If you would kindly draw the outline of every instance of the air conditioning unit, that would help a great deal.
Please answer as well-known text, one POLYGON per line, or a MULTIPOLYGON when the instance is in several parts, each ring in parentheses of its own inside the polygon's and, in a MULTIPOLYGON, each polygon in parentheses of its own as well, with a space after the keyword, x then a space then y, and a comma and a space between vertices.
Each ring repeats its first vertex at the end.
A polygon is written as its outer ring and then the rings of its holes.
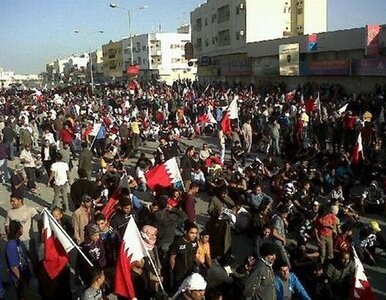
POLYGON ((239 6, 240 9, 243 10, 245 8, 243 3, 242 2, 239 6))
POLYGON ((240 30, 239 34, 241 35, 239 36, 244 36, 245 34, 244 30, 240 30))

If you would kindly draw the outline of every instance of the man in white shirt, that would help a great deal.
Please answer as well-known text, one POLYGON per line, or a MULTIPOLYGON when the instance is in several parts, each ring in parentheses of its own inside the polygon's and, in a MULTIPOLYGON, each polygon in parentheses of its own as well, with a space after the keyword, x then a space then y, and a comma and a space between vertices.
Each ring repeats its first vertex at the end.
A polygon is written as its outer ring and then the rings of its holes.
POLYGON ((29 252, 31 238, 30 233, 32 226, 32 220, 38 221, 40 218, 39 212, 34 208, 24 205, 23 199, 17 194, 12 194, 10 197, 10 202, 12 209, 7 212, 5 223, 5 229, 6 233, 8 233, 10 221, 15 220, 19 221, 23 226, 23 232, 20 239, 26 247, 29 252))
POLYGON ((69 168, 68 164, 62 161, 63 157, 60 153, 56 153, 56 161, 52 164, 51 169, 51 173, 46 186, 50 186, 51 182, 53 181, 54 194, 54 198, 53 207, 60 207, 59 205, 60 199, 59 201, 61 195, 63 199, 62 203, 62 207, 64 212, 69 212, 68 195, 67 197, 68 190, 69 168))

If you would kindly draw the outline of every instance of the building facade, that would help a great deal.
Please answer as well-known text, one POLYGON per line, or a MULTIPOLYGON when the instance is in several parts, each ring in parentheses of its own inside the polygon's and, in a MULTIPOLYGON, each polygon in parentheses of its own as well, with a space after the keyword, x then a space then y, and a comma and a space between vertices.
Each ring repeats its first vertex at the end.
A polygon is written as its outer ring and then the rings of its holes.
POLYGON ((185 52, 184 50, 185 44, 190 42, 190 33, 186 26, 174 33, 164 33, 164 32, 136 35, 131 38, 125 38, 117 42, 111 42, 102 46, 103 50, 103 65, 104 75, 106 79, 113 76, 118 79, 127 79, 126 70, 132 63, 139 66, 140 72, 138 77, 145 79, 158 78, 165 81, 172 81, 178 79, 187 78, 194 79, 196 75, 196 66, 188 66, 188 62, 185 58, 185 52), (134 54, 131 59, 131 52, 134 54), (132 52, 131 49, 131 40, 132 42, 132 52))
POLYGON ((102 49, 99 49, 91 53, 91 58, 87 66, 87 71, 88 77, 90 77, 91 71, 91 64, 92 66, 94 82, 96 83, 100 83, 104 81, 103 70, 103 53, 102 49))
POLYGON ((250 76, 250 61, 247 57, 246 52, 247 43, 252 43, 262 41, 327 31, 327 0, 236 0, 209 0, 191 12, 192 40, 194 56, 198 61, 198 76, 209 80, 220 77, 229 76, 250 76))
POLYGON ((109 80, 123 77, 124 68, 123 49, 123 45, 122 40, 114 42, 111 39, 110 42, 106 44, 102 45, 103 61, 103 73, 105 80, 109 80))

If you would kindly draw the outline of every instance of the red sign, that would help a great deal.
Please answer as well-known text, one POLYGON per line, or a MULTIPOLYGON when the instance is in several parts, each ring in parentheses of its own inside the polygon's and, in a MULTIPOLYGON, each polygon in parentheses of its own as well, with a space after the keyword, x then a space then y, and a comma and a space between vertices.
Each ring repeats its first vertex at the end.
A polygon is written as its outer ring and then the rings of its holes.
POLYGON ((139 69, 140 71, 139 65, 135 64, 137 65, 132 65, 127 68, 127 74, 133 76, 139 75, 139 69))
POLYGON ((374 25, 367 25, 366 30, 367 28, 366 33, 367 37, 366 38, 366 53, 367 57, 375 57, 379 55, 379 47, 380 49, 379 43, 380 29, 380 25, 372 24, 374 25))

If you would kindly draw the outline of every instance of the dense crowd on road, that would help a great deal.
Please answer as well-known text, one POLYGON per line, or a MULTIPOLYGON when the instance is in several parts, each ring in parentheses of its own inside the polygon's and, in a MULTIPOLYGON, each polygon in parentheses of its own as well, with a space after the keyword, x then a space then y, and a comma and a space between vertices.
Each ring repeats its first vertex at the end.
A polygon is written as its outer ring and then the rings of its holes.
MULTIPOLYGON (((102 85, 92 93, 89 86, 80 85, 40 90, 0 90, 0 157, 1 181, 11 188, 10 202, 12 207, 7 213, 5 227, 7 238, 4 251, 9 275, 8 288, 15 291, 19 299, 28 299, 28 290, 37 288, 42 299, 104 299, 116 290, 116 267, 120 248, 129 220, 134 219, 149 255, 131 263, 130 271, 134 292, 129 295, 117 295, 118 299, 204 299, 349 299, 355 273, 354 255, 367 265, 375 265, 386 249, 380 226, 373 215, 386 212, 384 193, 386 187, 385 164, 386 135, 384 113, 386 88, 377 86, 372 94, 348 95, 340 85, 306 83, 289 92, 284 83, 251 85, 216 83, 205 85, 180 79, 171 86, 158 82, 137 83, 134 79, 127 87, 111 84, 102 85), (41 232, 42 223, 40 211, 23 203, 25 197, 50 208, 52 215, 94 266, 90 267, 77 250, 70 252, 68 265, 52 280, 45 269, 42 238, 34 239, 30 232, 33 221, 37 222, 41 232), (148 172, 174 158, 178 163, 181 179, 168 187, 148 184, 148 172), (223 120, 232 101, 236 101, 238 113, 225 130, 223 120), (53 188, 54 198, 50 199, 39 193, 37 181, 53 188), (207 214, 203 216, 197 213, 198 198, 209 199, 207 214), (146 145, 151 141, 159 143, 150 154, 146 145), (360 222, 361 215, 373 219, 367 225, 360 222), (197 139, 204 141, 199 149, 190 144, 197 139), (77 178, 73 181, 68 174, 76 167, 77 178), (17 165, 11 171, 8 162, 15 160, 17 165), (119 203, 108 211, 111 199, 119 203), (242 237, 243 245, 234 244, 242 237)), ((0 284, 0 299, 4 297, 5 289, 0 284)))

